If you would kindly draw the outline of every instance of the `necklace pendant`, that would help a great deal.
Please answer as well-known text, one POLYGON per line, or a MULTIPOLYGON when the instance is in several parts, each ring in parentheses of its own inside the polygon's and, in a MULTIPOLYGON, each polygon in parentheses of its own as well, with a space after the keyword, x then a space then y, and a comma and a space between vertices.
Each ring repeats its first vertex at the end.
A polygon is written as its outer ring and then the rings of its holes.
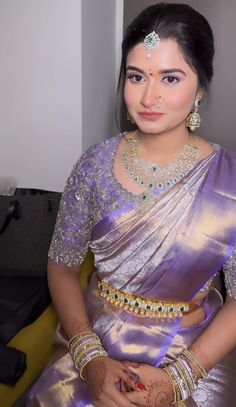
POLYGON ((170 187, 179 181, 194 167, 199 158, 199 149, 186 144, 180 154, 169 164, 161 168, 158 164, 146 162, 139 154, 139 140, 137 135, 138 131, 135 131, 128 140, 124 148, 124 151, 122 155, 122 164, 128 175, 134 183, 147 190, 142 196, 142 201, 146 202, 148 199, 149 192, 156 190, 162 191, 170 187))
POLYGON ((142 201, 145 202, 149 199, 149 197, 147 193, 144 193, 142 196, 142 201))

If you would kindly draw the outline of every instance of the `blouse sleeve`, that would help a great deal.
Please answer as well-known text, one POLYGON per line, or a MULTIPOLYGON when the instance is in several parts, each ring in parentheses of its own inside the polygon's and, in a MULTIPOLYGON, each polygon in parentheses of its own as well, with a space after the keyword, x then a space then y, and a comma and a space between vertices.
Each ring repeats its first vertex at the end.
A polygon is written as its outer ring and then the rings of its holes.
POLYGON ((235 247, 231 256, 227 261, 223 267, 223 269, 225 280, 225 284, 226 288, 227 296, 232 298, 236 300, 236 249, 235 247))
POLYGON ((78 267, 82 262, 88 249, 91 240, 92 220, 91 184, 86 177, 86 166, 82 157, 75 165, 67 181, 61 200, 56 223, 52 240, 49 251, 49 258, 56 263, 63 266, 74 267, 78 267))

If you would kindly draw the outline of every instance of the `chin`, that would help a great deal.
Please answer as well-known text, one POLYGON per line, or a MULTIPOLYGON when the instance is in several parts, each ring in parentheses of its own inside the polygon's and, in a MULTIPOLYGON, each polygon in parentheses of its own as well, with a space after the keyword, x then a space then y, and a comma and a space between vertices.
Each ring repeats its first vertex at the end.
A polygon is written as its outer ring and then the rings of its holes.
POLYGON ((153 123, 154 124, 148 123, 150 124, 136 123, 138 127, 143 133, 154 134, 156 134, 161 133, 169 130, 164 127, 165 126, 157 126, 157 125, 153 123))

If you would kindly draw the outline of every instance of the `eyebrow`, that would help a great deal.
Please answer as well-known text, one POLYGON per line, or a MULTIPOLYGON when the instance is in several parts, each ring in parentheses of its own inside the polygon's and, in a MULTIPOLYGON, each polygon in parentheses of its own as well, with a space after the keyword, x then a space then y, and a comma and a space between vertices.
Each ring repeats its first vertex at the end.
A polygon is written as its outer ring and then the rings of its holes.
MULTIPOLYGON (((162 74, 175 73, 177 72, 181 73, 186 76, 186 73, 182 70, 178 68, 170 68, 172 69, 168 69, 160 70, 159 73, 162 74)), ((133 70, 143 74, 145 73, 144 71, 134 66, 127 66, 126 69, 126 71, 131 70, 133 70)))

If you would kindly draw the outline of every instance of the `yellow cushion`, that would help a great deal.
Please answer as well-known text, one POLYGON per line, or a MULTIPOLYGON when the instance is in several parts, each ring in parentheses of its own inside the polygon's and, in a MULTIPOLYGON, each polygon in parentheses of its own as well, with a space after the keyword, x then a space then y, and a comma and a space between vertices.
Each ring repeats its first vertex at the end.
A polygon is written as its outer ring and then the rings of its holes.
MULTIPOLYGON (((8 386, 0 383, 0 407, 11 407, 12 405, 36 379, 46 365, 53 354, 54 350, 54 335, 57 323, 57 318, 52 303, 41 315, 36 321, 18 332, 8 345, 20 350, 21 350, 27 354, 27 369, 18 381, 15 386, 8 386)), ((81 267, 79 278, 83 289, 87 286, 91 274, 94 269, 93 255, 90 250, 89 250, 81 267)))
POLYGON ((89 248, 84 261, 81 266, 80 270, 79 279, 80 277, 80 282, 82 289, 85 289, 89 282, 90 277, 92 273, 95 269, 94 262, 94 257, 92 253, 89 248))
POLYGON ((9 346, 15 347, 16 349, 21 350, 27 354, 27 369, 14 387, 0 384, 0 405, 6 407, 11 407, 20 395, 22 395, 27 388, 39 374, 47 363, 53 353, 54 347, 53 342, 54 334, 57 323, 56 315, 52 305, 50 305, 35 322, 24 328, 17 333, 13 339, 9 342, 9 346))

